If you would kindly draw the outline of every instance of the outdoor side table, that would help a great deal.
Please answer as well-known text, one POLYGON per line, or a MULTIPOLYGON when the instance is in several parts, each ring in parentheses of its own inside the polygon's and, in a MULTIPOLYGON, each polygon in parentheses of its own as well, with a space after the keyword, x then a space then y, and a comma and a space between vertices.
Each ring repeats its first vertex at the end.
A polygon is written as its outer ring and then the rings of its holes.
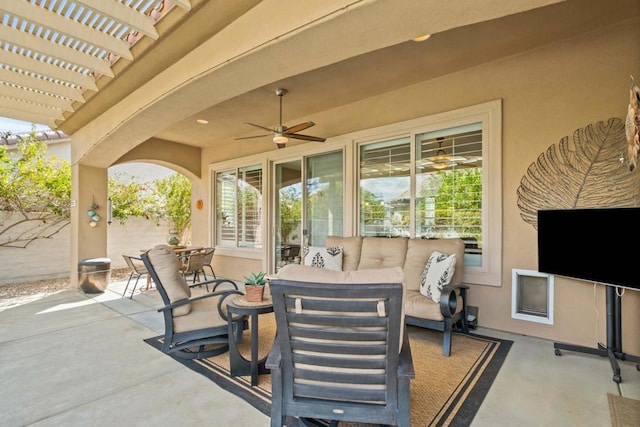
POLYGON ((230 364, 230 372, 231 376, 251 375, 251 386, 258 385, 258 374, 267 374, 270 372, 265 366, 267 356, 258 360, 258 322, 259 314, 273 313, 273 305, 270 297, 266 297, 260 302, 248 302, 245 296, 243 295, 233 299, 227 303, 230 364), (233 314, 238 315, 248 315, 251 319, 251 351, 250 360, 248 360, 240 354, 237 347, 236 336, 234 333, 232 320, 233 314))

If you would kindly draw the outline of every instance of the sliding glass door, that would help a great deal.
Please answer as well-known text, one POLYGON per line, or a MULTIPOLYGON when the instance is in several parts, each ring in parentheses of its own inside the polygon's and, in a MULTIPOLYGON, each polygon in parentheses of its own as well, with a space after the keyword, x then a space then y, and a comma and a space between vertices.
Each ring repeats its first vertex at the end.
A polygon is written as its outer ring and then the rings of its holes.
POLYGON ((300 259, 300 251, 302 239, 302 204, 303 200, 302 187, 302 168, 300 159, 275 165, 274 217, 275 221, 274 227, 275 261, 276 270, 282 266, 300 259))
POLYGON ((274 196, 274 262, 275 270, 286 264, 302 262, 305 246, 323 246, 327 235, 343 235, 343 208, 344 156, 342 150, 281 163, 275 165, 274 196))

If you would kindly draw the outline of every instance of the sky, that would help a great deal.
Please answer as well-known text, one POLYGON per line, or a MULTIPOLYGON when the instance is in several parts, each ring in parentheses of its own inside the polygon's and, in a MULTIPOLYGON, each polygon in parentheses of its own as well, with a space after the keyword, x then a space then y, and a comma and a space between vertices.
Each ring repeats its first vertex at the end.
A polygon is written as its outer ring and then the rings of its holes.
MULTIPOLYGON (((15 134, 27 132, 31 132, 32 128, 32 123, 20 121, 3 117, 0 117, 0 133, 10 132, 13 134, 15 134)), ((50 129, 49 126, 43 125, 36 125, 36 130, 46 130, 50 129)))

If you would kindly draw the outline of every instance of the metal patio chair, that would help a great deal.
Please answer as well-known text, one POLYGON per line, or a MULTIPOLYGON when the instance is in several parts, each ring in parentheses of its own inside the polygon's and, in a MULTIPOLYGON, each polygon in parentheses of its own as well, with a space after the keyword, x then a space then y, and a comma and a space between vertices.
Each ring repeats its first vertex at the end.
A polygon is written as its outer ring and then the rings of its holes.
POLYGON ((268 357, 266 367, 271 370, 272 390, 271 427, 283 426, 287 417, 296 417, 306 425, 321 425, 320 421, 335 427, 339 421, 360 422, 410 427, 410 381, 414 376, 409 340, 402 325, 402 284, 367 284, 300 282, 272 278, 270 283, 277 329, 276 341, 268 357))
POLYGON ((216 278, 216 276, 212 266, 212 261, 215 250, 215 248, 213 247, 208 247, 204 249, 204 251, 205 255, 203 263, 203 274, 204 272, 204 268, 207 267, 209 268, 214 279, 216 278))
POLYGON ((122 255, 127 265, 130 270, 130 274, 126 285, 122 295, 123 298, 126 294, 126 293, 131 281, 135 276, 135 281, 129 298, 132 298, 138 283, 139 279, 144 276, 147 277, 148 283, 149 285, 149 278, 147 270, 142 263, 142 258, 126 255, 122 255))
MULTIPOLYGON (((180 256, 181 261, 182 259, 181 271, 185 280, 186 280, 189 275, 192 275, 192 283, 200 282, 200 275, 201 273, 205 282, 208 279, 204 270, 205 252, 201 251, 194 251, 196 252, 191 252, 184 255, 180 256)), ((208 285, 207 288, 208 291, 208 285)))
MULTIPOLYGON (((167 245, 159 245, 142 254, 142 259, 162 298, 164 306, 157 311, 163 312, 165 329, 162 351, 180 358, 197 359, 205 358, 226 352, 229 348, 228 335, 228 323, 225 300, 228 296, 237 294, 242 295, 234 281, 226 279, 216 279, 188 285, 180 270, 180 262, 172 248, 167 245), (212 292, 193 297, 191 288, 205 284, 212 285, 212 292)), ((234 320, 233 326, 238 342, 242 340, 243 331, 248 325, 245 315, 234 320)))

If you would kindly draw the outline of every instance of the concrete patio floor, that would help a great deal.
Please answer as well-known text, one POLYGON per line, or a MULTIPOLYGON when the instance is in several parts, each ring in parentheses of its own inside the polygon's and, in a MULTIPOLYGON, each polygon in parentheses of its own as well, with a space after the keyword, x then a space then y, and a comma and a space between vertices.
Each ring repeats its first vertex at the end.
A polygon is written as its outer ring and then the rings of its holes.
MULTIPOLYGON (((163 333, 163 320, 156 310, 161 302, 138 292, 133 299, 120 297, 125 282, 113 282, 104 294, 87 295, 74 290, 67 290, 0 311, 0 374, 3 382, 0 391, 0 425, 4 427, 23 426, 162 426, 166 425, 267 426, 270 419, 245 402, 148 345, 142 340, 163 333)), ((640 374, 633 363, 621 362, 623 382, 619 385, 613 382, 608 359, 564 351, 562 357, 554 356, 552 342, 483 329, 476 332, 513 340, 514 344, 492 387, 473 421, 473 426, 611 426, 606 393, 640 399, 640 374)))

